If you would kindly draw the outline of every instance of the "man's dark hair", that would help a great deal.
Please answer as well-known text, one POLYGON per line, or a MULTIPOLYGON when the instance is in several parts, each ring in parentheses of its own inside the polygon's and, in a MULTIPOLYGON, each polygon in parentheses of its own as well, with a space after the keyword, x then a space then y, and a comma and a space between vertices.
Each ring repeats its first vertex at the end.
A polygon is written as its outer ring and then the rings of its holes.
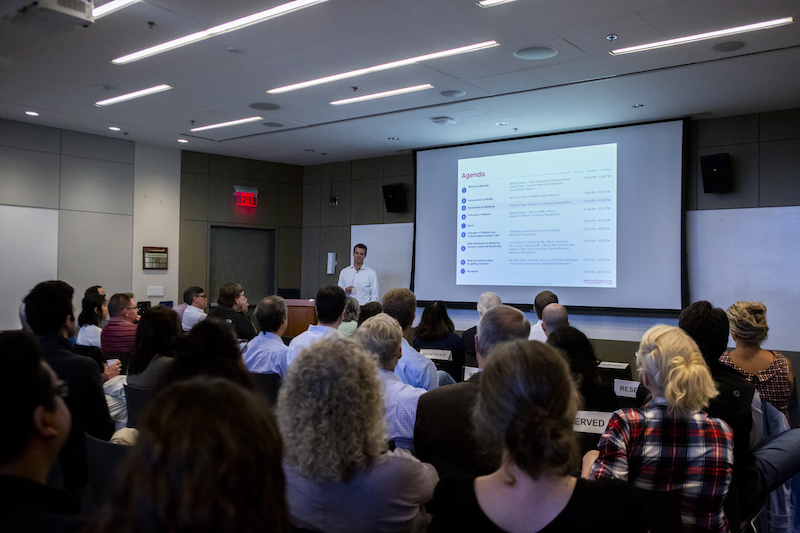
POLYGON ((97 285, 87 288, 84 294, 84 297, 89 297, 93 295, 98 295, 104 298, 105 298, 105 296, 99 294, 99 289, 103 287, 99 285, 97 285))
POLYGON ((413 321, 416 308, 416 298, 413 292, 408 289, 402 288, 394 288, 385 294, 382 303, 384 312, 397 320, 404 331, 409 327, 413 321))
POLYGON ((244 290, 243 286, 241 284, 233 282, 227 282, 220 289, 217 304, 229 307, 234 307, 235 301, 244 290))
POLYGON ((109 300, 108 307, 109 317, 114 318, 118 317, 123 314, 123 310, 131 307, 131 301, 135 296, 131 293, 115 293, 109 300))
POLYGON ((333 323, 341 316, 346 304, 346 295, 344 291, 341 287, 334 285, 330 285, 322 288, 318 291, 315 301, 319 322, 323 324, 329 324, 333 323))
POLYGON ((705 359, 709 364, 718 362, 720 357, 727 347, 729 330, 729 323, 725 311, 720 308, 714 308, 709 301, 698 301, 689 305, 680 313, 678 325, 697 343, 705 359))
POLYGON ((549 291, 542 291, 535 297, 534 302, 534 309, 537 316, 540 321, 542 318, 542 312, 545 307, 550 304, 559 302, 558 298, 553 292, 549 291))
POLYGON ((28 323, 35 335, 57 335, 68 317, 74 317, 72 300, 75 290, 68 284, 62 281, 46 281, 35 286, 25 298, 25 312, 28 323))
POLYGON ((183 297, 183 301, 188 305, 192 305, 194 298, 205 292, 201 287, 197 286, 192 286, 185 290, 183 297))
POLYGON ((78 319, 78 326, 91 325, 99 326, 102 320, 102 309, 105 302, 105 296, 96 293, 84 297, 82 301, 82 309, 78 319))
POLYGON ((30 333, 19 331, 0 331, 0 353, 2 357, 3 370, 0 375, 0 417, 3 427, 3 436, 0 440, 0 465, 5 465, 21 455, 28 443, 33 426, 33 412, 40 405, 52 411, 55 407, 54 398, 55 394, 51 376, 43 365, 40 349, 35 337, 30 333))
POLYGON ((356 244, 353 249, 353 252, 355 252, 356 248, 362 248, 364 251, 366 257, 367 253, 367 246, 361 243, 357 244, 356 244))
POLYGON ((262 299, 257 306, 255 312, 255 316, 261 332, 275 332, 279 330, 284 320, 288 313, 288 309, 284 299, 279 296, 274 295, 262 299))

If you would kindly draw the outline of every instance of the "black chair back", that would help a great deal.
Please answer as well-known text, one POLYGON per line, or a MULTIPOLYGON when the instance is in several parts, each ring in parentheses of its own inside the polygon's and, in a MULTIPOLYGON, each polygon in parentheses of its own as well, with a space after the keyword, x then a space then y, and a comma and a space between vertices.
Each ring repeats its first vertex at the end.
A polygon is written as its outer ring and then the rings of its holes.
POLYGON ((261 373, 250 373, 256 385, 257 389, 261 391, 266 397, 272 406, 276 406, 278 394, 282 381, 280 374, 271 373, 259 374, 261 373))
POLYGON ((104 364, 106 359, 103 352, 100 348, 93 346, 79 345, 75 345, 72 349, 73 352, 77 354, 89 357, 95 361, 98 366, 101 373, 104 371, 104 364))
POLYGON ((136 428, 141 414, 149 401, 154 394, 154 390, 150 389, 140 388, 126 384, 124 385, 128 415, 127 427, 136 428))
POLYGON ((131 447, 112 443, 84 434, 87 452, 88 466, 88 486, 85 493, 81 512, 81 516, 89 516, 97 510, 112 489, 119 484, 119 476, 120 468, 131 447))
POLYGON ((673 533, 683 531, 683 527, 681 519, 680 496, 680 491, 652 491, 636 488, 643 500, 648 513, 650 533, 673 533))

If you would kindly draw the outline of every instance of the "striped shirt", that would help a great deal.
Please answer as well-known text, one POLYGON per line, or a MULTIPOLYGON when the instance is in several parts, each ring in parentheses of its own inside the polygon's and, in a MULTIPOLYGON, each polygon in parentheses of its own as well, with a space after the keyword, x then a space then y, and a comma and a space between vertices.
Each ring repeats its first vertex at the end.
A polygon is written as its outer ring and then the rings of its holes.
POLYGON ((625 480, 640 489, 652 491, 676 491, 680 492, 681 518, 685 532, 727 532, 728 528, 722 505, 732 477, 733 455, 733 433, 727 424, 719 419, 711 418, 700 410, 683 416, 676 411, 670 412, 665 399, 656 397, 640 409, 625 409, 614 412, 599 443, 599 457, 592 466, 591 479, 607 477, 625 480))
POLYGON ((121 318, 111 318, 101 333, 101 346, 103 351, 107 353, 130 353, 134 347, 137 325, 126 321, 121 318))

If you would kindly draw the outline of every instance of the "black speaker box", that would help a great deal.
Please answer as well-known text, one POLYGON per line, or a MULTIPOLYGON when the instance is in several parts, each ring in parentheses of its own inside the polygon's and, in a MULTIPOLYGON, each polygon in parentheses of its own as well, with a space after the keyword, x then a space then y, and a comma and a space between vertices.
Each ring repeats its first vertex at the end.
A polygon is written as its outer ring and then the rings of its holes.
POLYGON ((406 196, 404 186, 402 183, 391 184, 383 185, 383 192, 385 204, 387 212, 393 212, 402 213, 406 211, 407 207, 406 196))
POLYGON ((729 153, 718 154, 700 157, 700 161, 703 183, 704 193, 712 193, 729 192, 733 190, 733 178, 731 172, 729 153))

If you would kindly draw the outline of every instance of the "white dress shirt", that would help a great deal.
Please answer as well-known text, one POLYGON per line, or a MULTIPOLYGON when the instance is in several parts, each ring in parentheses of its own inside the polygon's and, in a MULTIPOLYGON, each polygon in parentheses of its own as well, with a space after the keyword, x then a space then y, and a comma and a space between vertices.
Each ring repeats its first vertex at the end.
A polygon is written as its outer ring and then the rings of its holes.
POLYGON ((188 305, 183 314, 182 323, 182 327, 183 331, 188 331, 197 323, 205 319, 207 315, 203 310, 192 305, 188 305))
POLYGON ((357 270, 351 265, 341 270, 339 276, 338 285, 343 289, 350 286, 355 287, 355 293, 350 295, 358 300, 360 307, 370 302, 375 302, 379 301, 379 295, 378 282, 376 272, 368 267, 364 266, 357 270))

